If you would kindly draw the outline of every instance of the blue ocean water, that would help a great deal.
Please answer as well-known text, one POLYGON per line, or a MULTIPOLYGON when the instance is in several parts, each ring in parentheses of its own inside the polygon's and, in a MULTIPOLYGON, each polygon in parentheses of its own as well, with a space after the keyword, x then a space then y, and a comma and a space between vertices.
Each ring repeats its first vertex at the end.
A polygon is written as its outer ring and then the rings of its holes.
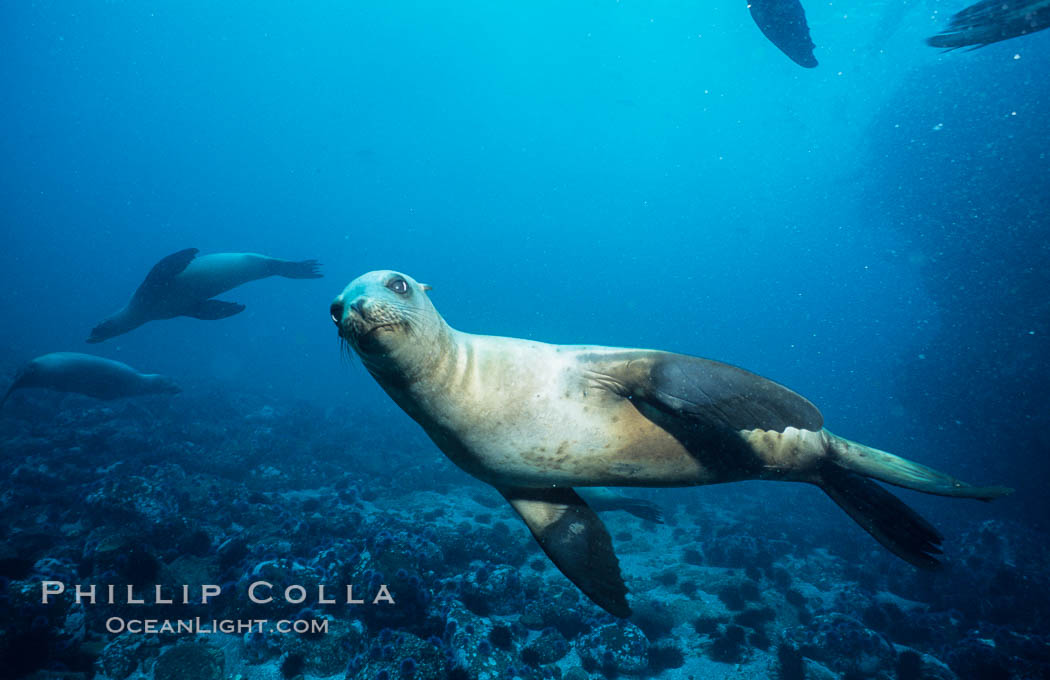
POLYGON ((806 5, 820 67, 801 70, 764 39, 741 2, 435 3, 184 3, 10 4, 1 9, 0 205, 1 369, 9 379, 32 357, 59 351, 89 352, 177 380, 180 395, 108 402, 31 390, 13 394, 0 416, 4 471, 4 648, 12 677, 63 669, 89 677, 203 677, 304 672, 309 677, 404 677, 463 672, 469 677, 725 677, 729 671, 790 677, 793 653, 806 658, 806 677, 1045 677, 1048 667, 1046 605, 1048 271, 1050 31, 967 51, 940 52, 922 44, 964 3, 848 1, 806 5), (816 489, 754 482, 633 494, 661 504, 668 522, 659 529, 618 512, 607 521, 640 619, 621 624, 575 593, 496 492, 455 469, 355 360, 343 358, 328 306, 349 281, 368 270, 398 269, 433 286, 430 298, 455 329, 553 342, 664 349, 733 363, 783 383, 819 405, 829 430, 979 483, 1006 483, 1017 492, 992 504, 900 493, 943 532, 947 570, 931 577, 888 555, 816 489), (397 615, 322 610, 346 630, 320 639, 196 636, 211 661, 178 657, 195 638, 107 634, 107 605, 57 612, 30 606, 41 581, 198 584, 207 576, 235 588, 255 573, 294 581, 297 565, 364 589, 378 573, 392 582, 397 615), (191 246, 205 253, 248 252, 324 263, 322 280, 262 279, 219 296, 247 307, 227 320, 159 320, 97 345, 84 344, 93 326, 125 304, 158 259, 191 246), (924 655, 920 675, 909 675, 909 649, 924 655))

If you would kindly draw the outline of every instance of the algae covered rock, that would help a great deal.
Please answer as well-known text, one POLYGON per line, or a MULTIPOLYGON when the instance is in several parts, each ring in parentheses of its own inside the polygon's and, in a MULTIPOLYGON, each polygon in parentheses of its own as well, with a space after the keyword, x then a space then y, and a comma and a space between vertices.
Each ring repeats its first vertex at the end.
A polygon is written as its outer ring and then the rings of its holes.
POLYGON ((355 651, 363 646, 365 634, 362 624, 358 621, 349 621, 337 619, 328 619, 328 633, 313 638, 297 635, 284 636, 284 649, 287 654, 298 654, 302 659, 305 672, 322 677, 344 672, 355 651))
POLYGON ((815 617, 811 625, 799 627, 787 631, 787 637, 811 652, 811 656, 836 672, 858 674, 865 677, 872 677, 879 673, 893 670, 898 655, 892 644, 882 635, 865 627, 860 621, 842 614, 829 614, 815 617))
POLYGON ((112 639, 104 648, 94 664, 96 670, 104 676, 113 680, 123 680, 132 674, 144 660, 156 655, 158 644, 155 637, 131 634, 122 634, 112 639))
POLYGON ((417 636, 404 632, 395 632, 385 628, 372 642, 365 652, 354 656, 348 665, 346 677, 355 680, 422 680, 448 677, 448 662, 445 655, 446 650, 433 640, 423 640, 417 636))
POLYGON ((202 644, 190 642, 177 645, 168 649, 159 656, 154 668, 154 680, 222 680, 224 676, 224 660, 221 652, 202 644))
POLYGON ((568 653, 570 646, 565 637, 556 629, 552 627, 543 630, 538 637, 533 640, 522 649, 521 657, 524 662, 532 666, 538 666, 553 663, 561 659, 568 653))
POLYGON ((584 663, 584 668, 590 672, 600 671, 610 676, 617 673, 638 675, 646 672, 649 664, 649 642, 641 629, 627 621, 603 625, 591 633, 580 638, 576 645, 576 649, 584 663))

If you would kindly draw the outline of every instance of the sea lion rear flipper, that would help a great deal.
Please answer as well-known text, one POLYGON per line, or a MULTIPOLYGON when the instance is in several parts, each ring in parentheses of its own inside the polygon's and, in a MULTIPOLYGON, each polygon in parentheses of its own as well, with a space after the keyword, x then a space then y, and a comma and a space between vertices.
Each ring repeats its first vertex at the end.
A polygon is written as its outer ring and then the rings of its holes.
POLYGON ((275 260, 273 264, 275 275, 293 279, 306 279, 323 278, 323 274, 320 271, 321 264, 314 259, 294 262, 283 260, 275 260))
POLYGON ((881 544, 900 558, 919 568, 930 570, 941 568, 942 564, 937 556, 942 552, 940 546, 943 536, 926 520, 894 495, 874 482, 861 476, 830 465, 822 475, 821 487, 835 503, 881 544))
POLYGON ((1000 486, 973 486, 919 463, 846 439, 825 431, 828 443, 828 457, 820 472, 819 486, 866 531, 885 547, 902 559, 920 568, 935 569, 941 566, 939 559, 942 536, 933 526, 898 498, 878 484, 873 479, 924 493, 988 501, 1010 494, 1012 489, 1000 486))
POLYGON ((209 299, 203 301, 193 310, 184 315, 203 320, 216 320, 226 318, 237 314, 241 312, 245 309, 245 305, 239 303, 223 301, 215 299, 209 299))
POLYGON ((615 386, 610 389, 622 389, 628 398, 641 401, 670 415, 688 420, 702 426, 740 430, 760 429, 783 432, 788 426, 818 432, 823 426, 822 414, 811 402, 782 385, 735 366, 702 358, 666 352, 644 350, 627 354, 615 361, 599 358, 594 367, 595 374, 608 376, 615 386))
POLYGON ((631 615, 631 611, 626 599, 627 589, 622 577, 609 533, 595 512, 570 488, 525 489, 521 488, 504 488, 499 490, 523 519, 541 547, 556 566, 591 600, 614 616, 625 618, 631 615))
POLYGON ((811 39, 803 7, 798 0, 748 0, 748 5, 752 18, 762 32, 775 46, 796 63, 806 68, 814 68, 819 64, 813 54, 814 44, 811 39))

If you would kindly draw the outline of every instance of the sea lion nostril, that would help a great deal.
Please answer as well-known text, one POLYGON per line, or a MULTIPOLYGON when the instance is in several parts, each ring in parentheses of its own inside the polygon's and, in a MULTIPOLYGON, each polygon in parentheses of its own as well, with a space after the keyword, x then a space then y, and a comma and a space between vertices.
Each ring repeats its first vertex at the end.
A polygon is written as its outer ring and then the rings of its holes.
POLYGON ((344 307, 341 301, 334 301, 330 307, 330 314, 333 321, 337 326, 340 324, 343 314, 344 307))

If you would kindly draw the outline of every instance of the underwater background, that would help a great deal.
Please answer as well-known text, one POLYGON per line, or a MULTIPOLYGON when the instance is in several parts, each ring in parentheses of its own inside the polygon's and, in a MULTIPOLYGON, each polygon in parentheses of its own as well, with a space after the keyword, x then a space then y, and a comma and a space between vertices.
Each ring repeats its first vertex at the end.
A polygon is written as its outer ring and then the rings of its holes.
POLYGON ((1050 676, 1048 335, 1050 331, 1050 31, 970 51, 938 52, 922 42, 965 4, 943 0, 811 3, 806 9, 821 66, 803 71, 762 38, 742 2, 452 3, 7 3, 1 8, 0 137, 0 390, 29 359, 52 351, 90 352, 173 378, 182 393, 111 401, 30 389, 14 393, 0 411, 0 677, 77 678, 730 678, 1040 678, 1050 676), (547 341, 665 349, 733 363, 785 384, 819 405, 830 430, 979 483, 1005 483, 1016 493, 992 504, 899 493, 945 534, 945 570, 930 575, 895 559, 813 487, 750 482, 689 489, 629 491, 662 507, 662 525, 621 513, 606 515, 636 615, 620 622, 585 599, 549 562, 497 492, 455 468, 359 365, 342 355, 327 306, 351 279, 387 267, 430 284, 433 303, 455 329, 547 341), (388 584, 397 605, 247 605, 243 597, 162 609, 162 617, 327 619, 328 635, 109 634, 106 618, 141 613, 129 604, 40 603, 40 583, 222 584, 231 592, 260 577, 277 583, 388 584), (182 317, 149 324, 99 345, 84 344, 93 326, 123 305, 158 259, 191 248, 323 261, 323 280, 258 280, 220 296, 247 305, 243 314, 212 322, 182 317))

